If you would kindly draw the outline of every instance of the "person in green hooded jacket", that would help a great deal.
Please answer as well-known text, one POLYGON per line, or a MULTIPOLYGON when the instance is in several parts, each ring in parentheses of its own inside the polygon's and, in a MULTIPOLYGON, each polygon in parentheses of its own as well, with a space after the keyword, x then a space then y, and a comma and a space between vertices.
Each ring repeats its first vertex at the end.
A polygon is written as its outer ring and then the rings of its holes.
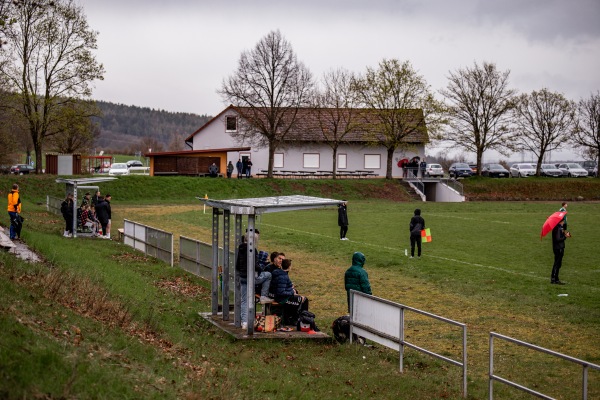
POLYGON ((350 290, 352 289, 367 294, 371 295, 372 291, 368 277, 368 274, 364 268, 364 266, 366 259, 363 253, 359 252, 355 252, 352 257, 352 265, 345 273, 344 279, 345 283, 345 288, 347 292, 348 311, 350 312, 350 290))

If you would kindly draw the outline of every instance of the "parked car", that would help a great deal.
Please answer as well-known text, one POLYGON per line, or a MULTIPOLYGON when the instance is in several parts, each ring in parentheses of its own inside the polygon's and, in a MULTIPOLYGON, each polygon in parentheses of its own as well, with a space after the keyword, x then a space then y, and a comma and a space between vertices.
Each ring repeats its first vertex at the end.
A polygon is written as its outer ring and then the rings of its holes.
POLYGON ((142 162, 138 160, 130 160, 126 162, 128 168, 131 167, 142 167, 144 166, 142 162))
POLYGON ((28 174, 32 172, 35 172, 35 168, 27 164, 19 164, 11 166, 10 171, 12 174, 19 175, 28 174))
POLYGON ((588 171, 588 176, 596 176, 597 174, 598 165, 596 161, 583 161, 583 162, 579 164, 587 171, 588 171))
POLYGON ((588 171, 582 168, 580 164, 574 163, 564 163, 559 165, 558 170, 559 168, 562 172, 562 176, 571 177, 587 177, 588 175, 588 171))
POLYGON ((456 178, 463 177, 469 177, 473 175, 474 174, 472 170, 467 163, 454 163, 450 166, 449 171, 449 176, 452 177, 456 178))
POLYGON ((513 164, 510 169, 510 176, 513 177, 523 177, 534 176, 536 172, 536 169, 534 165, 527 163, 516 163, 518 164, 513 164))
POLYGON ((443 177, 444 175, 444 171, 441 165, 436 163, 427 164, 427 166, 425 171, 425 175, 428 177, 443 177))
POLYGON ((129 170, 126 163, 113 163, 110 168, 108 172, 109 176, 118 176, 129 175, 129 170))
POLYGON ((11 166, 9 165, 0 165, 0 173, 3 174, 7 174, 11 173, 11 166))
POLYGON ((481 171, 482 176, 491 177, 504 178, 508 178, 509 176, 509 171, 501 165, 499 164, 486 164, 482 166, 482 173, 481 171))
POLYGON ((556 177, 561 177, 563 172, 559 169, 553 164, 542 164, 540 168, 540 172, 541 176, 556 177))
POLYGON ((472 163, 468 164, 471 169, 473 173, 473 175, 476 175, 478 171, 477 166, 477 164, 475 163, 472 163))

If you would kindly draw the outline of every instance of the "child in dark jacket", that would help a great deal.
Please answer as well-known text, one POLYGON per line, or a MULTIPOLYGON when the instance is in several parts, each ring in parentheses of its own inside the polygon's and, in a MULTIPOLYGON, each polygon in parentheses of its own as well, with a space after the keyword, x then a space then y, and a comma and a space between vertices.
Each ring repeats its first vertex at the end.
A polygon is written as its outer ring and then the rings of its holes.
POLYGON ((299 313, 302 311, 308 311, 309 301, 307 297, 299 295, 292 282, 289 277, 289 272, 291 268, 292 260, 288 259, 283 260, 281 269, 275 269, 272 273, 271 287, 270 292, 274 295, 275 299, 278 303, 283 304, 285 320, 283 324, 290 325, 295 325, 298 319, 299 313))

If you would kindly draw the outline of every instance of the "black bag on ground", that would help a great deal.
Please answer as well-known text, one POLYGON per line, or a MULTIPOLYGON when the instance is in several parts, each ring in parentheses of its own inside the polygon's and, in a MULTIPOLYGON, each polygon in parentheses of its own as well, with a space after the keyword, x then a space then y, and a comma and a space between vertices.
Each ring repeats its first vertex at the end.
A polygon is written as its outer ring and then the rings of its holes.
POLYGON ((307 330, 307 328, 316 332, 320 331, 315 322, 315 314, 311 312, 303 310, 299 314, 297 325, 297 330, 302 331, 307 330))
MULTIPOLYGON (((340 317, 333 321, 332 326, 332 330, 335 338, 339 343, 343 343, 347 342, 350 338, 350 316, 346 315, 340 317)), ((358 335, 353 335, 353 341, 358 339, 358 335)))

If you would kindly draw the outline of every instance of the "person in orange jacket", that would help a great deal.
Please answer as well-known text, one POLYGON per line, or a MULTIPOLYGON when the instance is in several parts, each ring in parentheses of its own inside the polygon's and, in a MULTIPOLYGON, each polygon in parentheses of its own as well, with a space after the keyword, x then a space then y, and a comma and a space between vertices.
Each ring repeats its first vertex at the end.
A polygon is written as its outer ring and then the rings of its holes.
POLYGON ((8 194, 8 206, 7 208, 10 219, 10 239, 13 240, 20 237, 20 230, 14 221, 19 221, 20 217, 21 209, 21 201, 19 191, 19 187, 16 183, 12 185, 12 190, 8 194))

